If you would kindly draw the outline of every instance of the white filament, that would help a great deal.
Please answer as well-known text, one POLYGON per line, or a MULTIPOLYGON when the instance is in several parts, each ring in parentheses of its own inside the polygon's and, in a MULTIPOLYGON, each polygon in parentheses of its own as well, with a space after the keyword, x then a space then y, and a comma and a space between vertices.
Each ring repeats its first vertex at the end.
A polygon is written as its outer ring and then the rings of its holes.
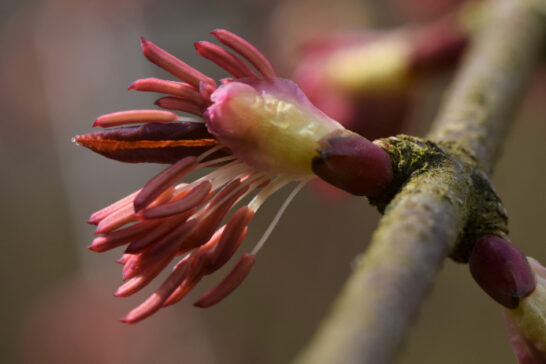
POLYGON ((202 153, 197 159, 198 162, 200 162, 210 155, 224 148, 225 148, 225 146, 221 144, 219 144, 215 146, 202 153))
POLYGON ((196 123, 205 123, 204 119, 200 117, 196 116, 178 116, 177 122, 196 123))
POLYGON ((252 255, 256 255, 261 248, 267 240, 280 219, 287 208, 291 202, 297 194, 310 179, 305 179, 298 184, 292 191, 283 203, 279 210, 259 241, 254 248, 251 253, 252 255))

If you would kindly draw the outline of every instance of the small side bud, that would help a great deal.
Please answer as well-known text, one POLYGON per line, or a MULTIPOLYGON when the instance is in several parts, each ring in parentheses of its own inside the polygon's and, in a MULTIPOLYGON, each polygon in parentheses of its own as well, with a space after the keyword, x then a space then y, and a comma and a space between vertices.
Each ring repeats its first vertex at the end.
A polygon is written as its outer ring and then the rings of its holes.
POLYGON ((477 240, 472 251, 469 262, 470 271, 474 279, 483 290, 496 301, 507 308, 517 308, 521 298, 528 296, 534 290, 536 285, 534 275, 525 256, 514 246, 496 235, 485 235, 477 240))
POLYGON ((393 178, 392 161, 387 153, 382 149, 362 136, 345 130, 338 130, 327 135, 319 142, 320 146, 318 150, 319 155, 312 160, 312 169, 315 174, 327 182, 345 191, 355 195, 375 196, 379 194, 389 185, 393 178))

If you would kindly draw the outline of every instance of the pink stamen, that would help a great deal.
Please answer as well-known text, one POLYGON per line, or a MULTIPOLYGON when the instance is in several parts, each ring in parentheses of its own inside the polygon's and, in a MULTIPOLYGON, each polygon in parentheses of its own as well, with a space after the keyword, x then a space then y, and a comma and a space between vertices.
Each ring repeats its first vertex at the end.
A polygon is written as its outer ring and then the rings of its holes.
POLYGON ((122 269, 122 278, 124 281, 128 279, 129 279, 128 274, 131 269, 132 271, 132 268, 135 262, 139 259, 140 259, 141 254, 139 254, 131 255, 127 254, 129 258, 125 259, 124 265, 122 269))
POLYGON ((115 297, 123 298, 132 295, 136 293, 149 284, 153 279, 157 277, 166 266, 169 262, 169 259, 164 261, 160 261, 148 267, 137 275, 134 275, 129 278, 124 278, 124 280, 129 279, 129 280, 119 287, 114 294, 115 297))
POLYGON ((190 268, 188 274, 184 280, 171 294, 163 303, 162 306, 165 307, 173 304, 179 301, 189 293, 202 278, 204 274, 202 267, 202 263, 197 259, 193 259, 190 263, 190 268))
POLYGON ((188 220, 161 238, 147 250, 140 254, 138 259, 134 261, 124 277, 133 277, 155 265, 159 264, 164 268, 176 254, 180 247, 188 236, 195 228, 198 223, 194 220, 188 220))
POLYGON ((132 90, 163 93, 164 93, 190 100, 195 103, 201 105, 205 105, 208 101, 204 98, 203 98, 196 88, 189 84, 175 81, 165 80, 154 78, 146 78, 137 80, 127 89, 132 90))
POLYGON ((237 78, 252 77, 258 77, 255 72, 251 69, 239 58, 225 49, 215 44, 205 41, 194 43, 194 45, 198 54, 207 59, 213 62, 237 78))
POLYGON ((249 189, 248 185, 240 188, 241 182, 240 180, 235 180, 223 188, 214 198, 209 204, 206 210, 208 214, 200 220, 198 228, 188 241, 189 245, 184 247, 186 248, 190 246, 199 246, 205 243, 211 238, 221 222, 229 212, 232 207, 242 195, 244 195, 249 189), (236 190, 236 187, 240 189, 219 205, 217 204, 220 202, 231 193, 236 190))
POLYGON ((231 217, 227 224, 223 234, 214 249, 208 252, 209 258, 209 263, 206 268, 205 273, 207 275, 214 272, 220 268, 233 256, 246 234, 248 224, 254 216, 254 211, 248 208, 248 206, 243 206, 231 217))
POLYGON ((142 37, 141 40, 141 46, 143 53, 148 60, 160 67, 179 79, 192 85, 198 89, 200 82, 203 82, 214 86, 215 84, 214 80, 203 74, 179 59, 142 37))
POLYGON ((150 109, 152 110, 130 110, 111 113, 103 115, 95 120, 92 126, 95 127, 99 126, 104 128, 109 127, 132 124, 139 123, 167 123, 172 122, 178 119, 177 115, 169 111, 150 109))
POLYGON ((88 248, 89 249, 96 252, 103 252, 128 243, 130 241, 144 235, 158 226, 159 222, 154 221, 152 222, 144 222, 132 225, 123 229, 114 231, 94 239, 92 243, 88 248))
POLYGON ((199 85, 199 92, 201 96, 207 100, 210 100, 210 97, 212 93, 216 90, 216 86, 214 85, 215 86, 202 82, 199 85))
POLYGON ((123 254, 119 259, 115 261, 116 263, 124 265, 131 257, 133 255, 127 254, 123 254))
POLYGON ((195 169, 198 164, 197 157, 190 156, 182 159, 161 172, 150 180, 146 184, 134 199, 134 209, 136 213, 145 208, 166 189, 178 180, 195 169))
POLYGON ((138 217, 145 219, 154 219, 166 217, 182 213, 192 209, 198 206, 208 198, 212 185, 210 181, 203 181, 202 183, 192 188, 184 195, 180 198, 171 202, 157 206, 157 207, 145 209, 139 212, 138 217))
MULTIPOLYGON (((111 214, 99 222, 95 234, 103 234, 108 233, 128 223, 137 221, 138 219, 135 214, 134 208, 132 204, 128 203, 111 214)), ((174 188, 172 187, 161 190, 157 196, 154 196, 149 205, 154 206, 161 204, 171 198, 174 188)))
POLYGON ((132 241, 126 248, 125 253, 132 254, 136 254, 141 252, 150 246, 171 231, 177 226, 181 224, 187 220, 191 215, 194 211, 190 211, 186 213, 176 216, 158 221, 159 226, 147 234, 132 241))
POLYGON ((255 262, 255 256, 250 254, 244 253, 235 266, 223 280, 215 287, 203 295, 199 300, 194 303, 194 306, 204 308, 210 307, 225 298, 240 285, 249 273, 255 262))
POLYGON ((134 214, 133 208, 131 204, 128 204, 116 211, 99 222, 95 231, 95 235, 108 233, 120 227, 129 223, 134 222, 138 220, 134 214))
POLYGON ((96 225, 102 220, 116 211, 133 202, 133 201, 136 196, 140 191, 140 188, 139 190, 123 198, 100 210, 92 214, 89 219, 87 223, 96 225))
POLYGON ((203 112, 203 108, 192 101, 175 96, 167 96, 157 99, 154 104, 165 109, 176 110, 191 113, 195 115, 202 116, 203 112))
POLYGON ((172 293, 186 277, 189 269, 189 264, 179 264, 177 267, 169 276, 156 292, 140 305, 128 313, 121 321, 125 323, 135 323, 149 316, 161 308, 163 304, 172 293))
POLYGON ((217 29, 211 32, 218 40, 218 41, 234 50, 249 62, 263 75, 268 79, 272 79, 276 77, 274 70, 272 66, 266 57, 251 44, 242 38, 224 29, 217 29))

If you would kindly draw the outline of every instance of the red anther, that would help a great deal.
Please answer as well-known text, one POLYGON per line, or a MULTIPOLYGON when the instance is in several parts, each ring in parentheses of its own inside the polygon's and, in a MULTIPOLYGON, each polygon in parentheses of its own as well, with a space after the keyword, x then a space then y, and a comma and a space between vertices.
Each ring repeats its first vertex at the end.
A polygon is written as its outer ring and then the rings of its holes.
POLYGON ((223 280, 215 287, 203 295, 199 300, 194 303, 194 306, 205 308, 209 307, 217 303, 226 297, 240 285, 249 273, 255 262, 255 256, 250 254, 244 253, 235 266, 223 280))
POLYGON ((198 223, 194 220, 188 220, 168 233, 157 241, 146 250, 140 254, 138 259, 133 262, 131 268, 127 274, 127 276, 134 276, 156 264, 162 265, 162 268, 168 264, 176 254, 180 247, 195 228, 198 223))
POLYGON ((193 257, 190 262, 189 266, 190 266, 189 270, 184 280, 171 294, 163 303, 163 307, 171 305, 179 301, 187 295, 197 284, 204 277, 203 265, 200 260, 193 257))
POLYGON ((244 195, 248 189, 248 185, 241 186, 241 180, 235 180, 230 183, 219 192, 208 205, 206 211, 206 216, 200 220, 199 225, 195 232, 188 240, 188 246, 184 245, 187 249, 190 245, 193 247, 202 245, 211 238, 221 222, 229 212, 232 207, 242 195, 244 195), (228 197, 231 193, 232 195, 228 197))
POLYGON ((192 85, 197 88, 199 88, 199 83, 204 82, 215 86, 214 80, 203 74, 179 59, 142 37, 141 40, 141 46, 143 53, 148 60, 170 73, 174 76, 192 85))
POLYGON ((151 208, 145 209, 139 212, 138 216, 144 219, 153 219, 162 218, 182 213, 193 209, 201 204, 208 198, 212 185, 210 181, 204 181, 192 188, 180 198, 170 202, 151 208))
MULTIPOLYGON (((111 214, 99 222, 96 230, 94 234, 103 234, 108 233, 128 223, 133 222, 138 220, 134 213, 134 209, 133 204, 129 203, 124 206, 111 214)), ((167 200, 171 198, 174 189, 171 187, 161 191, 160 196, 154 197, 153 201, 150 204, 150 206, 155 206, 162 203, 167 200)))
POLYGON ((135 323, 149 316, 161 308, 163 304, 172 293, 186 277, 189 268, 189 264, 179 264, 177 267, 169 276, 159 289, 140 305, 128 313, 121 321, 125 323, 135 323))
POLYGON ((208 102, 201 95, 195 87, 187 83, 180 82, 155 78, 146 78, 137 80, 127 89, 132 90, 163 93, 183 98, 199 105, 204 105, 208 102))
POLYGON ((88 248, 89 249, 96 252, 103 252, 122 245, 126 244, 131 241, 139 238, 153 230, 157 227, 159 222, 153 221, 155 222, 143 222, 132 225, 122 229, 111 232, 99 237, 95 238, 92 243, 88 248))
POLYGON ((149 205, 163 192, 178 180, 195 169, 198 163, 196 157, 190 157, 186 157, 164 170, 149 181, 146 184, 135 198, 134 203, 134 210, 137 212, 145 208, 149 205))
POLYGON ((243 206, 237 210, 228 222, 220 239, 213 249, 207 251, 208 258, 209 262, 206 267, 205 272, 206 275, 213 273, 220 268, 233 256, 246 234, 248 224, 254 216, 254 211, 247 206, 243 206))
POLYGON ((360 135, 345 130, 341 130, 329 134, 320 141, 319 155, 312 160, 312 168, 315 174, 327 182, 345 191, 355 195, 375 196, 381 193, 389 185, 393 178, 392 161, 387 153, 381 148, 360 135))
POLYGON ((496 301, 504 306, 512 309, 517 307, 520 299, 527 296, 533 292, 536 284, 534 274, 531 270, 527 259, 516 247, 497 236, 493 235, 485 235, 478 239, 475 244, 472 251, 469 262, 470 271, 474 279, 485 292, 496 301))
POLYGON ((266 57, 251 44, 242 38, 233 33, 223 29, 217 29, 211 32, 218 40, 221 43, 231 48, 252 64, 262 75, 269 79, 272 79, 276 77, 273 67, 266 57))
POLYGON ((197 42, 194 45, 198 54, 207 59, 213 62, 225 70, 236 78, 253 77, 258 77, 255 72, 246 65, 242 60, 223 48, 215 44, 205 41, 197 42))
POLYGON ((133 206, 130 204, 126 205, 100 221, 97 226, 97 229, 95 230, 95 234, 103 234, 111 232, 120 227, 131 222, 134 222, 138 220, 134 214, 133 206))
POLYGON ((164 236, 178 226, 183 223, 192 215, 193 211, 188 212, 180 215, 162 219, 158 221, 154 221, 154 223, 158 224, 156 228, 150 231, 144 236, 140 236, 132 241, 127 247, 124 253, 132 254, 136 254, 141 252, 158 241, 164 236))
POLYGON ((113 213, 113 212, 118 210, 127 205, 132 203, 137 194, 141 191, 139 190, 125 197, 102 209, 92 214, 89 219, 87 223, 96 225, 102 220, 113 213))
POLYGON ((198 116, 202 116, 203 112, 203 107, 193 102, 193 101, 175 96, 166 96, 159 99, 155 101, 155 105, 167 109, 176 110, 191 113, 198 116))
POLYGON ((172 122, 178 119, 177 115, 169 111, 159 110, 155 110, 130 110, 111 113, 103 115, 96 119, 92 126, 108 127, 139 123, 167 123, 172 122))

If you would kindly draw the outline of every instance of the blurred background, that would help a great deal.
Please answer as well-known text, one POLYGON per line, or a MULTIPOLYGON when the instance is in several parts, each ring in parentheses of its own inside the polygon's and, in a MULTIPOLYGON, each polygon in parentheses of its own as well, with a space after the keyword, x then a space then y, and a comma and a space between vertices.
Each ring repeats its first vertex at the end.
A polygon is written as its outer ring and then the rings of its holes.
MULTIPOLYGON (((121 280, 120 266, 114 263, 122 250, 99 254, 87 251, 94 228, 86 224, 89 214, 139 188, 164 166, 124 164, 106 159, 70 142, 74 135, 89 132, 97 115, 130 108, 149 108, 155 96, 125 91, 136 78, 167 75, 144 59, 139 50, 139 36, 144 36, 214 78, 226 77, 217 67, 195 55, 193 41, 213 39, 208 33, 215 28, 226 28, 247 38, 269 57, 281 76, 289 77, 299 63, 298 45, 305 39, 337 30, 356 30, 372 26, 382 28, 433 20, 457 4, 455 0, 405 2, 401 0, 377 1, 347 0, 335 2, 324 0, 157 1, 137 0, 42 0, 2 1, 0 11, 0 103, 1 109, 0 160, 3 170, 0 180, 2 244, 0 258, 0 282, 3 289, 0 314, 0 361, 4 363, 287 363, 309 339, 351 271, 351 263, 365 248, 380 216, 365 200, 309 185, 292 203, 257 259, 253 272, 235 293, 219 305, 203 311, 190 304, 220 279, 225 270, 204 280, 187 299, 132 327, 117 321, 156 288, 158 280, 144 292, 125 300, 112 297, 121 280)), ((402 354, 399 363, 513 363, 501 309, 486 296, 471 279, 467 267, 447 260, 402 354)), ((542 227, 546 215, 545 118, 546 72, 536 74, 523 102, 493 179, 510 215, 511 240, 528 254, 546 263, 546 249, 542 227)), ((408 118, 409 131, 422 136, 438 107, 451 73, 441 72, 418 82, 411 90, 413 107, 408 118)), ((241 250, 250 251, 286 195, 286 190, 267 203, 254 220, 241 250)))

